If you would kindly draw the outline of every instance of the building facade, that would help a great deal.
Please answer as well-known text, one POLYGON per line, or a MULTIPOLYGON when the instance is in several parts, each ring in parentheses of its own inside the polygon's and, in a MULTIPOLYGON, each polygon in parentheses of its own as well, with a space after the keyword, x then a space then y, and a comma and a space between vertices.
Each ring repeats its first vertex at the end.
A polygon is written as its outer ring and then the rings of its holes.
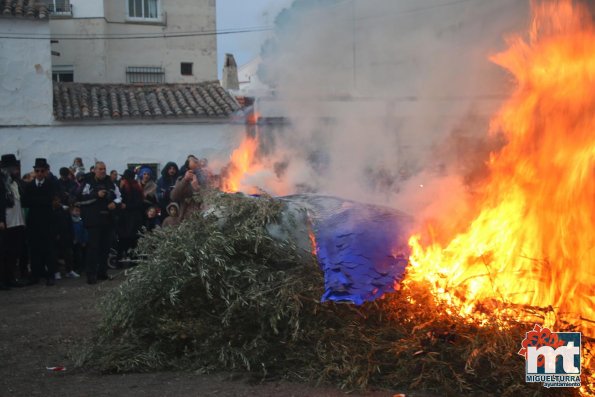
MULTIPOLYGON (((53 167, 70 166, 74 157, 81 157, 85 164, 92 164, 97 160, 105 161, 108 166, 121 172, 131 163, 148 163, 156 165, 158 169, 168 161, 183 162, 188 154, 209 158, 215 169, 227 162, 233 150, 238 146, 246 132, 244 124, 230 123, 230 116, 241 107, 217 82, 207 82, 192 84, 153 84, 143 85, 121 84, 92 84, 53 82, 53 120, 47 125, 22 124, 17 126, 0 124, 0 145, 4 153, 14 153, 22 163, 24 172, 28 172, 36 157, 46 157, 53 167)), ((45 101, 52 104, 52 93, 45 101)))
POLYGON ((49 27, 47 11, 46 7, 31 0, 27 1, 6 0, 0 2, 0 30, 4 33, 0 39, 0 125, 6 126, 25 125, 48 125, 53 118, 52 113, 52 89, 50 51, 50 42, 46 39, 22 39, 28 36, 49 36, 49 27))
POLYGON ((147 36, 152 32, 167 36, 175 32, 215 31, 215 0, 181 0, 165 5, 163 0, 96 0, 0 0, 0 25, 5 37, 0 40, 0 145, 3 153, 13 153, 21 161, 23 173, 30 171, 36 157, 46 157, 54 170, 71 164, 74 157, 82 157, 87 167, 97 160, 104 160, 108 166, 121 172, 131 163, 151 163, 159 167, 169 161, 183 162, 189 153, 208 158, 215 169, 227 162, 232 151, 241 141, 246 133, 244 125, 230 122, 230 117, 241 106, 217 81, 215 35, 174 38, 112 39, 106 37, 147 36), (161 81, 145 74, 148 70, 160 69, 161 81), (181 66, 183 62, 191 65, 188 74, 182 74, 181 66), (138 76, 128 76, 131 67, 138 76), (103 38, 89 40, 90 35, 103 38))
POLYGON ((55 81, 87 83, 173 83, 188 84, 217 79, 216 8, 216 0, 180 0, 174 1, 152 0, 48 0, 51 13, 50 29, 53 40, 52 48, 53 54, 52 59, 53 77, 55 81))

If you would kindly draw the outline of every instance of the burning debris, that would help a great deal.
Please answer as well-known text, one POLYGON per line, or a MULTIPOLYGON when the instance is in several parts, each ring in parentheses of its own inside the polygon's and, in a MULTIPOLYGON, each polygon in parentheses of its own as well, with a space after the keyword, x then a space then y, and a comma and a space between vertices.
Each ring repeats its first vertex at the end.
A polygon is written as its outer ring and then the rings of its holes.
MULTIPOLYGON (((502 133, 507 142, 490 156, 487 179, 475 182, 474 215, 458 233, 446 233, 438 222, 410 238, 409 266, 403 274, 408 248, 399 245, 401 215, 383 213, 379 223, 371 222, 370 207, 341 203, 338 217, 328 216, 312 222, 287 215, 291 199, 254 198, 228 194, 211 196, 212 210, 173 229, 162 230, 144 237, 139 250, 149 254, 118 291, 106 299, 104 319, 96 339, 80 360, 108 371, 138 371, 177 368, 205 371, 243 369, 267 376, 334 382, 344 387, 404 387, 454 395, 474 393, 481 395, 538 395, 543 389, 524 380, 525 363, 516 355, 525 336, 537 323, 546 328, 583 334, 581 389, 555 389, 551 395, 595 394, 593 358, 595 276, 594 271, 595 223, 593 169, 595 160, 594 107, 595 30, 589 13, 567 1, 537 4, 529 42, 519 37, 510 39, 510 48, 492 59, 515 76, 519 87, 492 122, 492 133, 502 133), (355 251, 358 264, 366 262, 380 274, 349 272, 355 251), (368 288, 353 294, 352 286, 368 283, 368 288), (358 248, 344 256, 344 244, 358 248), (342 297, 361 306, 337 303, 342 297), (385 226, 387 220, 394 222, 394 230, 385 226)), ((223 191, 254 193, 248 179, 257 175, 278 178, 287 170, 257 156, 258 140, 250 137, 238 148, 223 175, 223 191)), ((295 196, 306 212, 317 196, 295 196)))
MULTIPOLYGON (((182 369, 191 371, 244 370, 261 379, 281 378, 333 383, 346 388, 382 387, 434 391, 442 395, 459 395, 474 392, 483 395, 528 395, 537 392, 537 386, 524 383, 523 375, 524 363, 515 355, 527 329, 527 324, 512 321, 504 332, 500 323, 470 324, 456 313, 446 314, 424 283, 406 283, 398 291, 359 306, 331 301, 321 303, 320 298, 325 291, 323 275, 314 256, 292 242, 270 237, 284 235, 277 230, 271 231, 270 225, 283 224, 287 206, 282 200, 263 197, 256 199, 242 195, 217 193, 205 198, 211 208, 208 215, 197 215, 175 228, 164 228, 147 235, 140 241, 140 251, 148 253, 122 284, 104 299, 101 305, 103 318, 95 338, 78 358, 78 363, 110 372, 120 372, 182 369)), ((283 232, 291 236, 295 228, 283 232)))

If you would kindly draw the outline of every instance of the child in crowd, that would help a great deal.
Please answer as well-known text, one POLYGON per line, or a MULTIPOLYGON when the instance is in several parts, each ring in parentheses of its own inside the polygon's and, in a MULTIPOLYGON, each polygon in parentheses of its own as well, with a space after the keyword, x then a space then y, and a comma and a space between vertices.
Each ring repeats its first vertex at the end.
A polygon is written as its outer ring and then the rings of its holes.
POLYGON ((165 218, 162 224, 163 227, 172 226, 176 226, 180 224, 181 222, 179 216, 179 206, 176 202, 172 202, 168 204, 166 208, 168 216, 165 218))
POLYGON ((59 195, 56 195, 52 202, 52 206, 53 210, 52 215, 52 221, 54 228, 54 242, 55 258, 56 262, 55 267, 56 271, 55 276, 56 280, 61 279, 61 274, 59 270, 59 263, 57 263, 58 259, 60 258, 64 260, 66 277, 71 278, 77 278, 81 276, 73 270, 73 241, 74 237, 72 221, 67 209, 68 207, 63 206, 59 195))
POLYGON ((160 226, 160 220, 158 215, 157 208, 154 206, 150 206, 146 211, 146 216, 145 223, 144 225, 147 231, 151 231, 160 226))
POLYGON ((86 248, 88 240, 88 232, 85 228, 81 216, 81 212, 79 206, 72 206, 70 213, 74 237, 73 240, 73 245, 74 269, 80 273, 84 270, 86 248))

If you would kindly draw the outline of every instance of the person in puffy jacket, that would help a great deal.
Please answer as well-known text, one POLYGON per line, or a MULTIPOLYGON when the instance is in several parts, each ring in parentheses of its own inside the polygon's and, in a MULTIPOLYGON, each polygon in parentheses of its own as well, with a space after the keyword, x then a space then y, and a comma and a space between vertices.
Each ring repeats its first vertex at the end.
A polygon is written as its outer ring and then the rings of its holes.
POLYGON ((168 162, 163 169, 161 173, 161 177, 157 180, 157 201, 161 210, 162 220, 167 216, 167 207, 171 200, 170 194, 174 187, 178 176, 179 170, 177 164, 174 162, 168 162))

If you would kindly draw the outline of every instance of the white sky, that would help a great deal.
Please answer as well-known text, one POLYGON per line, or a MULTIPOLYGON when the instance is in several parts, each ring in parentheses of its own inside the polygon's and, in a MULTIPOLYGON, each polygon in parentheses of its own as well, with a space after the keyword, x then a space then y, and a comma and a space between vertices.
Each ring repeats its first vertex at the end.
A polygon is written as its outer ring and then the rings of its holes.
MULTIPOLYGON (((249 28, 267 26, 272 26, 276 15, 285 7, 291 4, 291 0, 217 0, 217 30, 223 30, 241 28, 249 28)), ((264 32, 256 32, 233 34, 219 35, 217 40, 218 50, 218 73, 220 77, 225 53, 232 53, 234 56, 239 67, 248 62, 259 54, 261 45, 271 32, 269 31, 264 32)))

